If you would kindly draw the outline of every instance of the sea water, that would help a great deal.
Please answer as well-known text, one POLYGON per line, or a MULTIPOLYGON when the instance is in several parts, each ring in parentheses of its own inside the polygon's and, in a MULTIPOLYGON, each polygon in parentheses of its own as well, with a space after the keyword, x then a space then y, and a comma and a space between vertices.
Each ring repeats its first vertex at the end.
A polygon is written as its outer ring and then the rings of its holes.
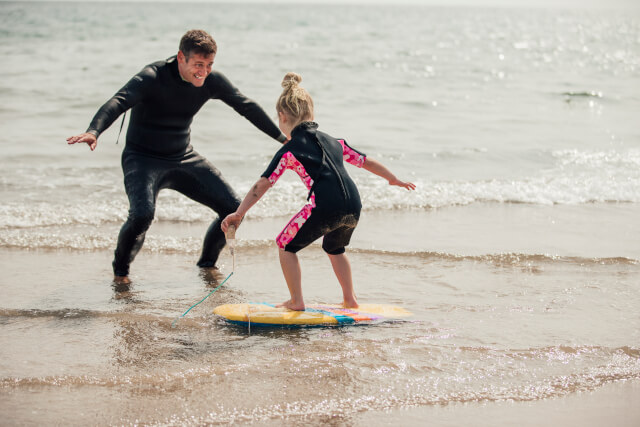
MULTIPOLYGON (((637 384, 640 379, 640 137, 640 19, 638 11, 349 5, 1 2, 0 11, 1 166, 0 171, 0 265, 3 296, 0 306, 0 413, 7 424, 188 425, 240 423, 367 425, 417 422, 410 409, 460 420, 461 412, 436 412, 441 407, 501 408, 489 425, 512 424, 500 402, 540 404, 594 393, 616 384, 637 384), (361 192, 364 210, 349 250, 359 301, 400 305, 415 313, 409 321, 361 327, 296 330, 250 330, 229 326, 211 313, 216 304, 253 301, 282 302, 288 298, 273 238, 304 202, 306 193, 296 176, 284 176, 250 212, 236 236, 235 263, 225 250, 217 272, 201 271, 194 265, 213 212, 171 191, 162 192, 145 245, 132 266, 130 287, 113 285, 110 265, 117 234, 128 210, 119 161, 125 138, 118 119, 100 138, 96 151, 65 144, 66 137, 84 132, 97 108, 146 64, 175 54, 180 36, 191 27, 209 30, 220 45, 214 66, 274 117, 282 76, 296 70, 314 99, 320 129, 339 137, 417 185, 415 193, 399 189, 362 170, 349 169, 361 192), (232 269, 236 272, 226 284, 172 328, 170 322, 217 286, 232 269)), ((243 196, 263 171, 279 146, 222 103, 213 100, 198 113, 192 126, 192 142, 243 196)), ((300 253, 306 302, 338 302, 342 296, 327 259, 317 243, 300 253)), ((637 423, 639 413, 623 400, 612 418, 620 425, 637 423)))

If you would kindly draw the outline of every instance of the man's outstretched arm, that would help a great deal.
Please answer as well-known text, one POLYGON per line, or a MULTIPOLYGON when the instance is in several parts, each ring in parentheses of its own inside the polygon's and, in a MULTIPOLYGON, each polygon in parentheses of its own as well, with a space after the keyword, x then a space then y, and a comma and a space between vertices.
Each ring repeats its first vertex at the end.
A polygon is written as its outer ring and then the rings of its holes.
POLYGON ((220 72, 215 74, 216 95, 224 102, 241 115, 247 119, 255 126, 263 132, 274 139, 282 143, 287 140, 286 136, 282 133, 278 127, 260 105, 243 94, 220 72))

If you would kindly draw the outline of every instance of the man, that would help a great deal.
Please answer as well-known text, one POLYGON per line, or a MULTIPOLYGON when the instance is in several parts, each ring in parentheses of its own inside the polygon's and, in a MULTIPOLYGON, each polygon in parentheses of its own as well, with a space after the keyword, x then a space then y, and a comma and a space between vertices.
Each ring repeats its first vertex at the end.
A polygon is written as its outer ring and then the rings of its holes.
POLYGON ((214 267, 220 253, 226 242, 220 227, 220 219, 235 211, 239 204, 239 199, 217 169, 207 160, 193 149, 190 143, 190 125, 196 112, 210 99, 219 99, 233 108, 267 135, 281 142, 287 139, 260 106, 240 93, 222 73, 211 70, 218 47, 207 31, 191 30, 182 37, 177 55, 146 66, 98 110, 86 132, 67 139, 68 144, 87 143, 92 152, 96 148, 99 135, 105 130, 123 113, 132 109, 122 159, 125 189, 130 203, 128 217, 119 234, 113 262, 115 282, 128 283, 129 267, 142 245, 147 231, 154 217, 156 199, 160 189, 171 188, 214 210, 218 215, 206 233, 198 267, 214 267))

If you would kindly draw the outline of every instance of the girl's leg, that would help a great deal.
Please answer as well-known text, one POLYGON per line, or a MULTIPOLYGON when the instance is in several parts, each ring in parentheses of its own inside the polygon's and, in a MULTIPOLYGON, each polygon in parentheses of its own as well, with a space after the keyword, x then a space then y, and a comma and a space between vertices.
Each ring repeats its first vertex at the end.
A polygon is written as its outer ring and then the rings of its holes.
POLYGON ((358 306, 353 286, 352 276, 350 263, 345 253, 337 255, 328 254, 330 260, 334 271, 343 291, 343 306, 346 308, 357 308, 358 306))
POLYGON ((297 254, 280 249, 279 252, 280 263, 291 297, 291 299, 281 304, 276 305, 279 307, 285 307, 292 310, 298 310, 300 311, 305 309, 305 305, 303 300, 301 284, 301 270, 297 254))

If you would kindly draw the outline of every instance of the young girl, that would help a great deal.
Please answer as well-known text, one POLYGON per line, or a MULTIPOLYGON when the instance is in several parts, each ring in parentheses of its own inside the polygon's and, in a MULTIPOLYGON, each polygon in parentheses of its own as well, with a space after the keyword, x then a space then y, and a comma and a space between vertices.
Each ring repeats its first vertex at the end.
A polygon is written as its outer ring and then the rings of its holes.
POLYGON ((360 167, 388 180, 389 184, 412 190, 416 189, 413 183, 400 181, 383 165, 349 146, 344 140, 335 138, 318 130, 318 124, 314 122, 313 101, 305 89, 299 86, 302 79, 298 74, 290 72, 286 74, 282 83, 283 91, 276 104, 280 129, 289 139, 275 155, 264 173, 247 194, 237 210, 225 218, 221 225, 224 232, 232 225, 238 227, 248 210, 256 203, 287 169, 292 169, 298 174, 308 189, 308 203, 290 221, 276 239, 281 266, 291 296, 290 300, 278 305, 293 310, 305 310, 301 286, 301 269, 296 253, 324 235, 322 248, 328 255, 343 292, 343 305, 347 308, 357 308, 358 304, 354 293, 350 263, 345 253, 345 249, 358 222, 361 206, 358 190, 344 167, 344 161, 360 167))

